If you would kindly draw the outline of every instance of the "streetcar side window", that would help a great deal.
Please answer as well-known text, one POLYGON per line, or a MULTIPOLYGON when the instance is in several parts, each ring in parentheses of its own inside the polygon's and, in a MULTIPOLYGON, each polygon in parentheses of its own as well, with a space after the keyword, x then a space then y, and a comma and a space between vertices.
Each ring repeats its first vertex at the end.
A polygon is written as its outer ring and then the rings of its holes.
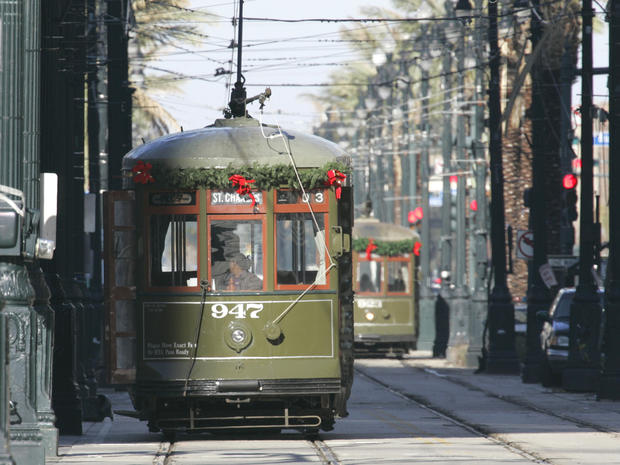
POLYGON ((382 273, 382 263, 377 261, 358 261, 356 291, 363 293, 377 293, 381 291, 382 273))
POLYGON ((191 215, 153 214, 150 218, 150 285, 155 286, 184 286, 192 287, 197 286, 198 257, 197 248, 198 250, 197 215, 191 215))
POLYGON ((410 293, 410 276, 408 262, 402 261, 388 261, 387 266, 388 292, 401 293, 410 293))
POLYGON ((326 247, 323 215, 316 215, 316 225, 310 213, 282 213, 276 215, 276 243, 277 265, 277 285, 294 285, 311 284, 322 285, 326 284, 326 247))
POLYGON ((218 292, 263 290, 264 286, 263 257, 263 226, 260 220, 214 220, 210 221, 211 271, 211 289, 218 292))

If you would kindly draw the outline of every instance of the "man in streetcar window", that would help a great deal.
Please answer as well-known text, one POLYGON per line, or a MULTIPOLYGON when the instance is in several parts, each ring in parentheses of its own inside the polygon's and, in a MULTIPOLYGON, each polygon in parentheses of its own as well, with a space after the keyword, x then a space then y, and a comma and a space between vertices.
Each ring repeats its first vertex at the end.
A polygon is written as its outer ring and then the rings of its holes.
POLYGON ((251 267, 251 260, 241 253, 235 253, 229 258, 228 258, 229 270, 224 274, 222 290, 232 291, 239 290, 261 290, 263 286, 262 280, 253 273, 247 270, 251 267))

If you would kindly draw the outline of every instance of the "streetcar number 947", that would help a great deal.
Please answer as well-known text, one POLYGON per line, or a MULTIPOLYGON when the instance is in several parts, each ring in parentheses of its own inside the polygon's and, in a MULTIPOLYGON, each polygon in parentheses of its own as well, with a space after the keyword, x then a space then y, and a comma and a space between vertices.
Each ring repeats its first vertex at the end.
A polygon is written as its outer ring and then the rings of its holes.
POLYGON ((230 308, 227 304, 219 303, 211 305, 211 314, 213 318, 221 319, 229 316, 233 316, 237 319, 242 319, 248 318, 259 319, 259 314, 264 308, 263 304, 255 303, 240 303, 236 304, 230 308))

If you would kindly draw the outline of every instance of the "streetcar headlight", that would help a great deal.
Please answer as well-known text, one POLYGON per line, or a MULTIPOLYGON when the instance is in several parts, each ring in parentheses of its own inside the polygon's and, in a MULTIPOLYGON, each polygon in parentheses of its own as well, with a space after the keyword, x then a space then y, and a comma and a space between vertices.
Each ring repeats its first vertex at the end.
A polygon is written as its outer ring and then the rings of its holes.
POLYGON ((367 311, 365 314, 365 318, 369 321, 373 321, 375 318, 375 314, 373 312, 367 311))
POLYGON ((242 343, 246 338, 246 334, 244 330, 239 328, 232 330, 231 337, 232 341, 236 343, 242 343))

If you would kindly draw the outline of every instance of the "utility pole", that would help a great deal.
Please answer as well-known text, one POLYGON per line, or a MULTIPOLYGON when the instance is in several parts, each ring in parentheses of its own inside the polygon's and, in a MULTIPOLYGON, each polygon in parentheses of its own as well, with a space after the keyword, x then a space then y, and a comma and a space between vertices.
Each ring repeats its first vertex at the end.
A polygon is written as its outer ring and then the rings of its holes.
POLYGON ((488 373, 519 373, 519 364, 515 348, 514 325, 514 308, 507 284, 506 265, 505 228, 501 122, 500 78, 500 50, 498 44, 498 2, 491 0, 488 4, 489 27, 488 34, 490 50, 489 114, 491 189, 491 241, 494 281, 489 301, 487 322, 488 328, 489 345, 485 368, 488 373))
POLYGON ((457 96, 457 122, 456 161, 454 165, 458 171, 457 180, 456 213, 456 233, 455 242, 456 262, 453 297, 451 304, 451 311, 449 320, 450 330, 447 358, 451 363, 461 366, 465 365, 465 356, 467 348, 467 341, 469 298, 466 280, 466 259, 467 247, 465 221, 466 223, 466 180, 465 169, 466 149, 465 118, 464 114, 465 108, 465 49, 466 25, 471 14, 471 4, 467 2, 469 9, 464 11, 459 22, 460 41, 457 46, 457 83, 458 87, 457 96))
MULTIPOLYGON (((452 116, 454 103, 452 97, 452 49, 444 32, 444 50, 442 65, 444 94, 442 140, 443 177, 442 182, 441 232, 440 243, 440 275, 441 281, 439 294, 437 298, 437 307, 441 308, 441 312, 449 316, 453 297, 452 289, 453 285, 452 260, 454 237, 451 224, 452 197, 449 174, 452 169, 452 148, 453 144, 452 123, 452 116)), ((452 8, 450 2, 446 2, 446 16, 452 16, 452 8)))
MULTIPOLYGON (((620 339, 618 335, 620 331, 620 160, 615 156, 611 156, 609 162, 609 189, 610 194, 609 203, 609 254, 605 287, 605 301, 604 305, 606 317, 605 331, 603 345, 605 352, 605 365, 601 375, 598 398, 620 400, 620 339)), ((609 66, 610 70, 609 83, 610 109, 609 107, 610 154, 616 154, 620 148, 620 0, 611 0, 608 4, 609 32, 609 66)))
MULTIPOLYGON (((540 368, 542 360, 542 350, 540 344, 540 333, 542 326, 536 315, 538 311, 547 310, 551 302, 551 295, 540 274, 540 267, 547 262, 546 213, 547 205, 545 194, 546 175, 545 170, 545 162, 548 134, 544 109, 543 64, 540 57, 532 68, 532 101, 531 105, 532 125, 532 177, 533 181, 530 211, 534 238, 534 247, 533 260, 529 268, 530 275, 528 280, 527 307, 526 353, 524 366, 521 374, 523 382, 530 383, 538 382, 540 378, 540 368)), ((537 10, 539 6, 539 0, 533 0, 533 8, 531 18, 531 26, 532 48, 536 47, 540 40, 543 26, 537 10)))
POLYGON ((567 366, 563 373, 562 385, 566 390, 588 392, 597 390, 600 379, 600 361, 599 342, 601 308, 596 285, 593 278, 592 271, 594 257, 593 170, 592 89, 593 74, 592 51, 592 21, 593 13, 591 0, 582 0, 582 55, 581 152, 582 156, 581 177, 579 268, 579 280, 570 310, 569 355, 567 366))
POLYGON ((131 115, 132 109, 131 100, 132 90, 129 86, 127 45, 128 41, 126 12, 128 0, 108 0, 107 5, 108 29, 107 33, 108 51, 108 158, 109 188, 113 190, 120 190, 122 186, 121 173, 122 158, 131 148, 131 115))
MULTIPOLYGON (((477 207, 475 214, 475 243, 474 247, 475 267, 473 291, 469 313, 468 346, 465 363, 467 367, 476 367, 478 362, 482 347, 483 329, 483 320, 488 304, 488 286, 487 281, 488 265, 487 238, 488 234, 487 227, 487 213, 488 205, 486 193, 487 165, 484 145, 482 141, 484 118, 484 107, 482 107, 484 71, 482 67, 482 60, 481 51, 483 43, 483 19, 481 13, 477 18, 475 23, 476 65, 475 76, 472 154, 475 179, 475 192, 477 207)), ((482 0, 475 0, 475 12, 482 13, 482 0)))
POLYGON ((438 340, 435 328, 436 324, 434 316, 435 308, 435 300, 430 285, 431 274, 430 265, 430 252, 431 248, 430 227, 429 181, 429 126, 428 122, 429 88, 427 62, 423 62, 421 69, 422 76, 421 81, 421 130, 422 134, 421 151, 421 204, 423 211, 423 215, 421 227, 421 233, 422 245, 420 254, 422 282, 420 288, 420 310, 418 348, 422 350, 428 350, 432 347, 434 356, 445 357, 445 346, 447 342, 438 340))

